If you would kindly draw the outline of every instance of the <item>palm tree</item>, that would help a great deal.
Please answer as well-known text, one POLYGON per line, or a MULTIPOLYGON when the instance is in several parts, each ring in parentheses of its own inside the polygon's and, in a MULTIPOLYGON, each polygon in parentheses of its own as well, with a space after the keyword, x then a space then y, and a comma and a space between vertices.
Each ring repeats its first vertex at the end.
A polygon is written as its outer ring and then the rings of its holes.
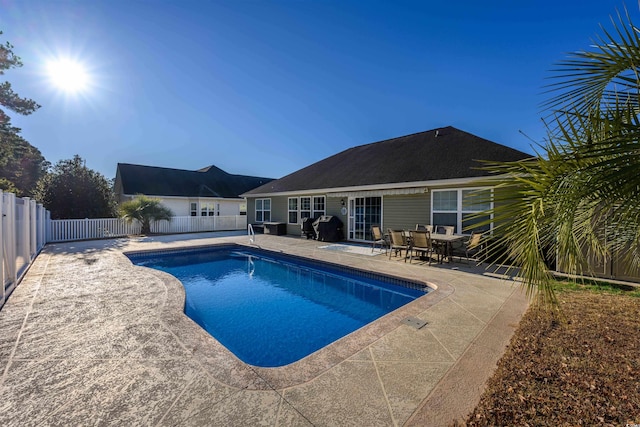
POLYGON ((129 201, 122 203, 119 207, 120 217, 126 220, 130 223, 134 220, 138 220, 141 224, 141 234, 145 235, 151 233, 151 221, 171 220, 173 213, 170 209, 162 205, 160 199, 147 197, 148 196, 140 195, 129 201))
POLYGON ((612 20, 614 32, 604 32, 595 42, 592 50, 576 52, 559 64, 550 91, 553 95, 545 105, 550 113, 546 123, 548 139, 540 149, 544 152, 527 161, 488 165, 488 169, 505 179, 498 184, 494 193, 494 208, 484 214, 493 214, 496 225, 489 249, 498 263, 507 262, 519 268, 519 274, 530 296, 538 296, 546 303, 556 303, 550 264, 558 261, 566 271, 580 275, 592 272, 589 260, 617 253, 625 255, 625 261, 636 269, 640 264, 640 121, 640 37, 629 16, 618 14, 618 21, 612 20))

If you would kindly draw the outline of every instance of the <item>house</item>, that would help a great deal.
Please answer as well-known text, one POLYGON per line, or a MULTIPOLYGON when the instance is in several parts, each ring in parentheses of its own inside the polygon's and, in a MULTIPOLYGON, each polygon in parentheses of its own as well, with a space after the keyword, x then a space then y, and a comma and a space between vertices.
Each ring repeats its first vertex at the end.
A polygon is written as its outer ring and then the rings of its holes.
POLYGON ((246 214, 246 200, 240 195, 250 190, 267 183, 273 179, 268 178, 230 174, 214 166, 211 166, 195 171, 131 164, 118 162, 114 188, 119 204, 141 194, 158 198, 162 200, 162 204, 171 209, 175 216, 223 216, 242 215, 246 214))
POLYGON ((489 206, 481 200, 483 191, 492 191, 490 187, 479 188, 479 182, 490 174, 482 169, 482 161, 515 161, 532 157, 531 155, 451 127, 437 129, 354 147, 334 155, 277 180, 270 181, 243 194, 247 199, 248 223, 278 222, 285 223, 287 234, 300 235, 302 219, 324 215, 338 216, 343 222, 345 238, 352 241, 371 241, 371 225, 381 225, 384 230, 413 228, 417 224, 454 225, 456 233, 467 232, 466 227, 472 225, 467 216, 484 210, 489 206))

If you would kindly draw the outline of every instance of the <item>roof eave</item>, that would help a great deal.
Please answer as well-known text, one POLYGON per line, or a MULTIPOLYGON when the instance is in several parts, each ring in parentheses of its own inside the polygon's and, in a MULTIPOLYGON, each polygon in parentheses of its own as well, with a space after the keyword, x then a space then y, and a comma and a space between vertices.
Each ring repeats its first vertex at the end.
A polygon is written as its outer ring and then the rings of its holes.
MULTIPOLYGON (((224 197, 202 196, 193 196, 173 195, 169 196, 167 195, 162 195, 144 194, 145 196, 154 198, 173 199, 204 199, 227 200, 237 201, 245 199, 241 196, 235 197, 224 197)), ((122 196, 129 197, 135 197, 140 195, 139 193, 133 194, 123 193, 122 196)))
POLYGON ((241 194, 241 197, 256 197, 291 196, 305 194, 316 194, 320 193, 325 194, 364 191, 386 190, 395 189, 423 187, 455 186, 462 185, 467 185, 495 178, 484 176, 482 177, 473 177, 449 179, 398 183, 378 184, 342 187, 284 191, 280 192, 247 193, 241 194))

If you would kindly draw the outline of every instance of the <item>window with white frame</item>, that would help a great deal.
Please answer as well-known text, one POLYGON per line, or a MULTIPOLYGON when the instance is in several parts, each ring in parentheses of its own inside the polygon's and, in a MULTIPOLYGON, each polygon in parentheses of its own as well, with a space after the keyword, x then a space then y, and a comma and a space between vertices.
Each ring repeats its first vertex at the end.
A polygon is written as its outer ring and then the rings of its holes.
POLYGON ((474 231, 486 231, 490 229, 490 224, 474 226, 490 219, 489 215, 475 218, 477 214, 491 208, 491 188, 470 188, 468 189, 458 189, 436 190, 432 190, 432 223, 435 227, 439 225, 446 226, 454 226, 456 233, 461 233, 468 234, 474 231))
POLYGON ((300 197, 300 219, 303 220, 303 219, 311 217, 312 210, 311 209, 311 197, 300 197))
POLYGON ((270 211, 271 213, 271 199, 256 199, 255 212, 255 216, 256 222, 267 222, 271 220, 270 211))
POLYGON ((190 205, 190 216, 197 216, 198 212, 197 207, 197 203, 193 202, 191 202, 190 205))
POLYGON ((488 222, 491 218, 490 215, 477 215, 491 208, 492 204, 491 200, 492 192, 488 187, 483 189, 464 189, 461 191, 462 213, 462 229, 465 234, 478 231, 484 232, 490 230, 491 226, 488 222))
POLYGON ((200 204, 200 208, 201 216, 214 216, 215 214, 215 204, 210 202, 201 202, 200 204))
POLYGON ((289 199, 288 197, 288 223, 291 224, 298 224, 298 198, 294 197, 290 197, 289 199))
POLYGON ((313 218, 318 217, 326 214, 325 201, 325 196, 314 196, 313 199, 313 218))
POLYGON ((304 196, 299 198, 293 197, 288 198, 288 220, 290 224, 296 224, 307 218, 316 218, 326 214, 326 202, 325 196, 304 196))

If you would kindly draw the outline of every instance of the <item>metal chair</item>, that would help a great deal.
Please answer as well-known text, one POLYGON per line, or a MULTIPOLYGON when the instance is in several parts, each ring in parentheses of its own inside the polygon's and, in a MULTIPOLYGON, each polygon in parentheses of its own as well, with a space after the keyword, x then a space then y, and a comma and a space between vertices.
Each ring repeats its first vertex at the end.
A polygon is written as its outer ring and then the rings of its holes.
POLYGON ((425 231, 431 233, 433 233, 433 225, 426 225, 416 224, 416 226, 415 230, 418 231, 425 231))
POLYGON ((373 240, 372 245, 372 253, 377 245, 386 252, 389 245, 387 240, 383 234, 381 230, 380 226, 371 226, 371 232, 373 240))
POLYGON ((482 240, 483 232, 473 232, 467 241, 460 247, 454 247, 452 255, 456 255, 461 259, 463 254, 469 264, 469 259, 473 256, 477 255, 483 248, 482 245, 482 240))
MULTIPOLYGON (((431 265, 431 254, 437 253, 436 249, 430 237, 430 233, 426 231, 411 231, 411 242, 409 250, 409 254, 410 264, 412 260, 414 252, 422 254, 423 256, 427 256, 429 265, 431 265)), ((439 254, 438 259, 439 261, 439 254)), ((405 261, 406 263, 406 256, 405 261)))
MULTIPOLYGON (((402 250, 408 251, 409 247, 403 235, 403 230, 394 230, 388 229, 388 235, 390 240, 389 251, 389 259, 391 259, 391 254, 394 253, 397 257, 398 251, 400 254, 402 257, 402 250)), ((406 254, 405 257, 406 260, 406 254)))
POLYGON ((436 233, 441 234, 449 235, 453 235, 454 233, 455 227, 453 226, 442 226, 438 225, 440 226, 436 226, 436 233))

